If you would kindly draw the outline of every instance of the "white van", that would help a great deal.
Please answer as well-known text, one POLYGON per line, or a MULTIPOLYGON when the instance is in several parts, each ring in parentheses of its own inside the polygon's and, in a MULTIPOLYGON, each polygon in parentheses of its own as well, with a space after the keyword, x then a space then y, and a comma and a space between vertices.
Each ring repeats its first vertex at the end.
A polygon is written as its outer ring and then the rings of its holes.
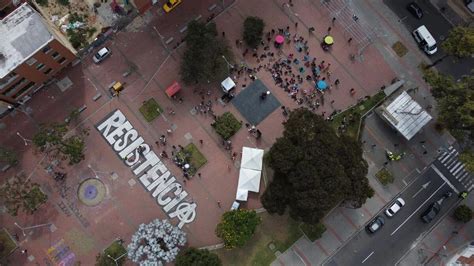
POLYGON ((424 25, 423 25, 413 31, 412 33, 415 39, 419 45, 427 54, 432 55, 436 53, 437 51, 436 41, 424 25))

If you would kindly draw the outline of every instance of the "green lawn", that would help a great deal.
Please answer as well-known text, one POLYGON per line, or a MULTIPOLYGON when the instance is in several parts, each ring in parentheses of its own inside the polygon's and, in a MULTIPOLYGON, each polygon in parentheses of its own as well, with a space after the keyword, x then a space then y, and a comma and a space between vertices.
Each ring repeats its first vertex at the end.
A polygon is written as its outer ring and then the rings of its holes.
POLYGON ((188 162, 191 166, 188 172, 192 176, 205 164, 207 163, 207 159, 204 156, 198 149, 195 144, 191 143, 190 143, 181 151, 178 153, 178 157, 188 162))
POLYGON ((154 98, 150 98, 149 100, 143 102, 143 104, 139 109, 140 112, 144 117, 147 122, 151 122, 152 121, 160 115, 163 111, 161 107, 159 105, 154 98))
MULTIPOLYGON (((127 252, 125 248, 120 244, 116 241, 114 241, 111 245, 104 250, 97 259, 97 261, 96 265, 101 266, 114 266, 116 265, 114 261, 106 255, 108 255, 115 259, 119 258, 119 257, 127 252)), ((117 260, 117 264, 119 265, 123 265, 127 259, 127 255, 126 255, 117 260)))
POLYGON ((381 101, 385 96, 384 92, 381 91, 376 94, 368 99, 364 100, 351 108, 343 112, 336 115, 332 121, 331 124, 338 134, 345 134, 349 136, 358 139, 358 133, 360 121, 363 115, 381 101), (346 121, 346 125, 345 132, 338 131, 338 128, 341 124, 345 117, 346 121))
POLYGON ((213 127, 216 131, 224 140, 228 140, 231 137, 240 129, 242 125, 240 121, 236 119, 234 115, 230 112, 226 112, 219 116, 218 116, 216 120, 212 125, 213 127))
POLYGON ((298 223, 287 216, 288 215, 280 216, 276 215, 272 216, 265 212, 258 215, 262 218, 262 223, 258 226, 255 234, 243 248, 236 248, 231 250, 221 249, 214 251, 221 258, 223 265, 256 265, 261 266, 270 265, 276 258, 273 251, 269 248, 270 243, 274 245, 276 250, 283 252, 287 250, 292 244, 302 236, 302 232, 298 227, 298 223))
POLYGON ((0 262, 8 256, 17 246, 16 244, 11 238, 7 232, 6 229, 2 229, 0 232, 0 244, 3 245, 3 249, 0 249, 0 262))
POLYGON ((377 172, 376 175, 377 179, 384 185, 386 185, 394 182, 394 178, 392 174, 385 168, 383 168, 377 172))

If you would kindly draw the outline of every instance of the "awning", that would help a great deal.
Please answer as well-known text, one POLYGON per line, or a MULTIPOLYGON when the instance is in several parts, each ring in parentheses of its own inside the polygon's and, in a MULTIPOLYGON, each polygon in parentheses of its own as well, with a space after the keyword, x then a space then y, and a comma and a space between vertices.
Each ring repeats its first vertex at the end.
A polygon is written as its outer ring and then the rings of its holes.
POLYGON ((175 81, 172 85, 167 88, 166 91, 165 91, 168 96, 168 97, 172 97, 173 96, 179 91, 180 91, 181 88, 179 84, 175 81))
POLYGON ((241 168, 243 168, 261 171, 262 169, 262 164, 264 152, 262 149, 251 148, 247 147, 243 147, 241 163, 241 168))
POLYGON ((227 78, 223 81, 222 81, 221 85, 223 90, 227 93, 228 92, 233 88, 234 88, 236 84, 235 83, 229 76, 228 78, 227 78))

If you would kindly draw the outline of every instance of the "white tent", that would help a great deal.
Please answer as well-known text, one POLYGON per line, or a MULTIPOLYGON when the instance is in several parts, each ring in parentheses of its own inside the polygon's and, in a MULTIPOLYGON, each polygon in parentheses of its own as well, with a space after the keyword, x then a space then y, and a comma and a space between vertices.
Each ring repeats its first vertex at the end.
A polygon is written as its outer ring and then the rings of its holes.
POLYGON ((248 190, 244 190, 238 189, 236 195, 236 200, 243 201, 247 201, 248 195, 248 190))
POLYGON ((262 149, 258 149, 246 147, 243 147, 242 157, 241 164, 241 168, 251 169, 261 171, 262 169, 262 165, 264 152, 262 149))
POLYGON ((238 190, 246 190, 254 192, 259 192, 259 188, 261 175, 261 171, 254 170, 250 169, 241 168, 240 170, 239 177, 238 186, 238 190))
POLYGON ((221 82, 221 86, 224 92, 226 93, 233 89, 236 85, 234 81, 229 77, 227 78, 223 81, 221 82))

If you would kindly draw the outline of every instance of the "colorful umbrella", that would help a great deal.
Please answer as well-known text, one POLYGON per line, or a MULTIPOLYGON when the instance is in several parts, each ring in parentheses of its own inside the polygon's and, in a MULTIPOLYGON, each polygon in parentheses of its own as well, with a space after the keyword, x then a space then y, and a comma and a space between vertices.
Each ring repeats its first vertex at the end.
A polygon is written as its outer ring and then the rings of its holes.
POLYGON ((284 43, 284 39, 285 40, 283 36, 281 35, 277 35, 275 38, 275 42, 279 44, 280 44, 284 43))
POLYGON ((334 42, 334 41, 333 37, 328 35, 328 37, 327 35, 324 39, 324 42, 329 45, 333 44, 334 42))
POLYGON ((321 90, 325 90, 327 87, 327 83, 325 81, 321 80, 320 79, 317 83, 317 88, 321 90))

